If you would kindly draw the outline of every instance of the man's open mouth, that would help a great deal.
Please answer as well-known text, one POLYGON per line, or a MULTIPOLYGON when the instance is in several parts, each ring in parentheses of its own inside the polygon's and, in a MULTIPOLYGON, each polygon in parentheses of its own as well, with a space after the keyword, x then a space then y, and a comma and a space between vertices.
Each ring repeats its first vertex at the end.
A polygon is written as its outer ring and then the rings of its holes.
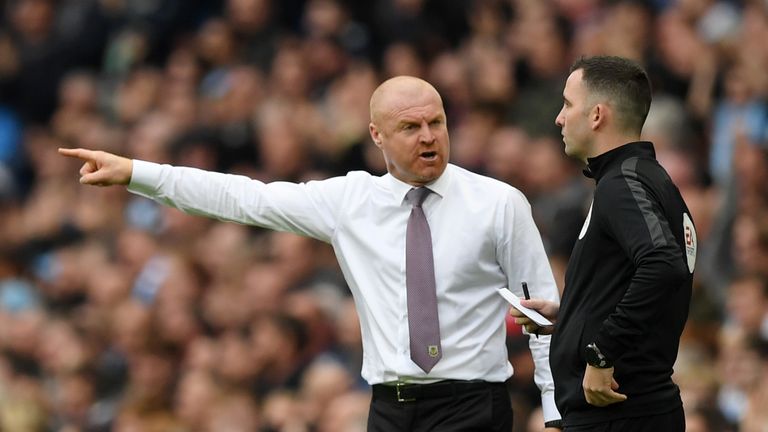
POLYGON ((433 151, 426 151, 428 152, 424 152, 420 153, 420 157, 425 159, 432 160, 436 158, 437 156, 437 152, 433 151))

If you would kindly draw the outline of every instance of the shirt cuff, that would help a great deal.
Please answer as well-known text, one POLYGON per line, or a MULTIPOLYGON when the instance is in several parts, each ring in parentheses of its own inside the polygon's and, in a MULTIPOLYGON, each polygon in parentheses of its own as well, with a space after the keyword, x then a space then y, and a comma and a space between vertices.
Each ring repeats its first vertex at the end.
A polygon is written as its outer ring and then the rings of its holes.
POLYGON ((542 394, 542 411, 545 422, 561 419, 561 416, 556 406, 554 398, 554 391, 548 391, 543 393, 542 394))
POLYGON ((156 191, 161 176, 162 166, 156 163, 133 159, 133 165, 130 181, 128 185, 128 190, 137 193, 144 195, 151 194, 156 191))

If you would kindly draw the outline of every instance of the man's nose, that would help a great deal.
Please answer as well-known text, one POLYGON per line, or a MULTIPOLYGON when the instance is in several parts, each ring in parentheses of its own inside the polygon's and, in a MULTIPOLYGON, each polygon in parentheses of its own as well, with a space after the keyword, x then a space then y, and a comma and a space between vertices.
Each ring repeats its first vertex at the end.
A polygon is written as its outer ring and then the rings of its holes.
POLYGON ((426 121, 423 121, 420 127, 420 141, 424 143, 431 143, 435 141, 435 135, 426 121))
POLYGON ((564 119, 562 113, 563 112, 559 112, 555 119, 555 123, 557 126, 562 127, 564 123, 564 119))

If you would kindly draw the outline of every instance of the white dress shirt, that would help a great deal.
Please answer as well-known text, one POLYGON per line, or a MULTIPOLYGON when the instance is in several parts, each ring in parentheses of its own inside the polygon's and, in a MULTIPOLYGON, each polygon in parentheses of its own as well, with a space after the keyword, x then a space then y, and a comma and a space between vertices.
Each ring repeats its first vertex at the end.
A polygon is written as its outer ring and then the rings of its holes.
MULTIPOLYGON (((371 384, 397 382, 428 382, 442 379, 504 381, 514 373, 507 355, 505 317, 509 306, 495 290, 507 286, 522 298, 521 281, 527 281, 532 297, 559 301, 558 293, 539 233, 532 219, 530 206, 522 193, 507 184, 449 164, 441 177, 427 186, 432 190, 423 205, 432 235, 441 341, 444 356, 427 375, 410 359, 405 276, 405 251, 406 229, 411 207, 404 199, 411 186, 389 175, 377 177, 364 172, 350 172, 346 176, 298 184, 285 182, 264 183, 245 177, 134 160, 129 190, 193 214, 305 235, 331 244, 354 298, 361 325, 364 358, 361 374, 371 384)), ((536 368, 534 380, 541 390, 545 420, 559 419, 553 396, 554 387, 548 360, 550 336, 540 336, 529 341, 536 368)))

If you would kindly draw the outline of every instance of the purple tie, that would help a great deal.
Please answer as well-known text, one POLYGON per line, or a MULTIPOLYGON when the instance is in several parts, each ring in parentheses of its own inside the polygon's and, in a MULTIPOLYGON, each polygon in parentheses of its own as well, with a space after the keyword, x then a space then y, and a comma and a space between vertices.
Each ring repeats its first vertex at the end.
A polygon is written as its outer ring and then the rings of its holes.
POLYGON ((406 248, 406 277, 408 317, 411 359, 423 370, 428 374, 442 356, 438 315, 431 234, 429 226, 422 208, 422 204, 431 191, 424 187, 409 190, 406 196, 407 202, 411 204, 412 208, 407 227, 406 248))

